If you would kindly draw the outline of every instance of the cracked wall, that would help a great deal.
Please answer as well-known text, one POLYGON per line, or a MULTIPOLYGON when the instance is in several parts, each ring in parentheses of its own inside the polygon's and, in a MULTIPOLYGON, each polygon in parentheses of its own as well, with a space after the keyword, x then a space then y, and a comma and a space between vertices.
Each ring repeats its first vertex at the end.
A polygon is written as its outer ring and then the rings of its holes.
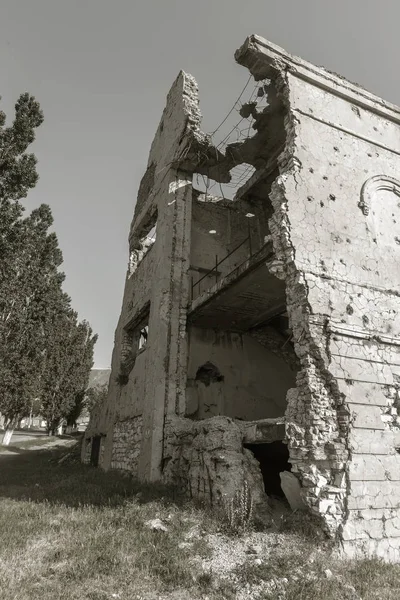
POLYGON ((288 388, 295 384, 295 374, 286 361, 263 346, 251 335, 212 329, 190 327, 188 334, 188 364, 186 400, 186 416, 197 419, 202 419, 220 415, 248 421, 284 416, 286 408, 286 395, 288 388), (217 367, 223 379, 207 384, 197 378, 198 368, 209 360, 217 367))
POLYGON ((296 387, 288 395, 287 435, 292 465, 302 484, 304 497, 312 510, 322 517, 326 529, 340 540, 347 555, 362 552, 379 555, 390 560, 399 560, 400 457, 398 451, 394 384, 399 367, 399 248, 396 236, 400 214, 397 181, 393 182, 399 167, 399 111, 356 86, 298 59, 277 53, 273 45, 253 37, 247 47, 242 48, 240 61, 246 63, 257 77, 275 69, 287 107, 286 129, 288 134, 285 152, 280 157, 280 176, 274 185, 271 197, 275 209, 271 229, 277 256, 281 258, 287 289, 288 309, 296 351, 301 364, 296 387))

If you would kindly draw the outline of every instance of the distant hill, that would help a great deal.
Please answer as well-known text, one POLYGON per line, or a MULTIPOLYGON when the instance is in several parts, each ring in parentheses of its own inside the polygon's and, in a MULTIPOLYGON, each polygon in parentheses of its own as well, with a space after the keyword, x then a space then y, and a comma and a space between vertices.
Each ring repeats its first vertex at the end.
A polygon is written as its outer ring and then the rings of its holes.
POLYGON ((95 369, 97 368, 91 370, 89 378, 89 383, 88 387, 91 388, 97 387, 108 386, 111 369, 95 369))

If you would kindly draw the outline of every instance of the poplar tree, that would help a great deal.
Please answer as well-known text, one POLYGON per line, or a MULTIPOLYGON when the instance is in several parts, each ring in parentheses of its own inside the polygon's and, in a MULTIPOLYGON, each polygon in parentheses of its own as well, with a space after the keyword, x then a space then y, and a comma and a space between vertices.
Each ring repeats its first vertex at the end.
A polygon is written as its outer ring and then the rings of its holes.
POLYGON ((50 209, 47 205, 42 205, 26 218, 17 220, 14 225, 13 247, 8 248, 8 260, 0 261, 0 269, 3 274, 0 294, 0 410, 6 420, 7 425, 3 443, 8 445, 17 422, 29 413, 33 398, 39 396, 41 383, 41 372, 43 367, 46 344, 45 332, 52 310, 58 310, 63 296, 61 286, 65 275, 57 270, 62 262, 62 256, 55 233, 48 233, 53 221, 50 209))
POLYGON ((87 321, 79 323, 77 313, 72 310, 69 296, 61 290, 65 275, 58 270, 63 261, 55 233, 48 233, 53 221, 49 207, 43 204, 19 224, 20 240, 14 263, 14 272, 10 273, 3 290, 2 303, 2 318, 0 322, 0 337, 3 342, 0 346, 0 380, 2 387, 0 394, 0 410, 8 423, 3 444, 8 444, 18 420, 29 414, 33 398, 39 397, 41 401, 41 413, 47 424, 49 433, 54 434, 60 422, 69 416, 80 396, 84 396, 88 385, 90 371, 93 365, 93 351, 97 338, 87 321))
POLYGON ((62 263, 62 254, 55 234, 49 231, 53 223, 51 209, 44 204, 23 219, 24 208, 20 201, 37 182, 36 157, 27 151, 35 136, 35 130, 43 122, 43 115, 39 105, 33 97, 26 93, 21 95, 15 106, 15 119, 7 128, 5 114, 0 111, 0 410, 8 424, 2 444, 8 444, 15 426, 20 419, 30 413, 33 399, 40 398, 43 415, 47 422, 49 432, 53 433, 61 420, 69 414, 80 395, 86 390, 93 361, 93 348, 97 339, 86 320, 79 324, 76 312, 72 310, 70 298, 62 291, 65 275, 58 270, 62 263))
POLYGON ((42 407, 42 415, 46 421, 49 434, 54 435, 62 420, 67 419, 73 410, 79 395, 84 394, 88 386, 90 371, 93 365, 93 352, 97 337, 93 332, 90 326, 86 321, 78 322, 77 313, 73 310, 55 315, 50 336, 47 341, 46 358, 42 379, 41 393, 42 407))

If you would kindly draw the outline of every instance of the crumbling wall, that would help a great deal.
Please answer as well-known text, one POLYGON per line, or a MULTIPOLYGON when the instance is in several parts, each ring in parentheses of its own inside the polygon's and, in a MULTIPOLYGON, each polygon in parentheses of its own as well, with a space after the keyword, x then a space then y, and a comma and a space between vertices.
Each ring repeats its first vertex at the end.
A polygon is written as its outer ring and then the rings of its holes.
MULTIPOLYGON (((309 95, 307 86, 290 76, 291 108, 297 118, 296 131, 301 144, 296 145, 296 158, 300 167, 296 177, 296 203, 288 202, 288 218, 292 224, 291 240, 296 250, 296 264, 303 271, 310 314, 308 318, 312 344, 305 346, 309 357, 318 354, 325 385, 336 408, 338 434, 326 449, 336 481, 320 468, 320 475, 326 479, 322 492, 330 485, 337 487, 337 506, 343 507, 338 531, 347 552, 364 551, 392 558, 400 557, 400 515, 393 517, 392 509, 400 509, 400 458, 392 442, 373 455, 354 445, 354 439, 374 440, 376 434, 385 430, 382 418, 382 393, 379 388, 393 385, 399 362, 399 345, 396 339, 400 326, 400 298, 399 294, 400 274, 396 266, 400 257, 400 248, 396 240, 397 221, 400 217, 398 195, 394 186, 387 192, 376 191, 369 212, 365 210, 363 189, 367 182, 378 175, 394 177, 399 169, 398 149, 399 125, 365 108, 318 89, 309 95), (315 139, 321 140, 322 162, 315 139), (314 235, 305 242, 305 234, 311 230, 314 235), (368 401, 365 386, 367 381, 370 389, 368 401), (318 109, 318 119, 313 118, 318 109)), ((330 418, 324 425, 325 432, 333 425, 330 418)))
POLYGON ((258 463, 250 451, 243 447, 243 434, 240 428, 232 419, 221 416, 199 421, 171 417, 167 422, 165 432, 164 464, 163 477, 165 481, 190 498, 196 498, 213 505, 222 504, 233 497, 236 491, 241 490, 245 480, 249 484, 255 505, 266 501, 262 477, 258 463))
POLYGON ((190 236, 192 191, 191 174, 179 169, 180 157, 186 154, 190 145, 203 139, 197 128, 200 117, 197 94, 197 84, 191 76, 181 72, 169 92, 165 109, 151 147, 147 169, 140 186, 134 216, 129 235, 131 257, 126 279, 121 315, 116 330, 109 390, 107 401, 93 414, 86 435, 87 439, 99 434, 104 435, 104 454, 100 465, 105 469, 115 467, 137 472, 141 479, 160 480, 162 463, 164 419, 166 412, 185 412, 186 348, 185 315, 189 297, 190 236), (131 330, 138 324, 145 309, 148 332, 146 347, 129 353, 129 344, 137 339, 131 330), (142 434, 136 433, 133 451, 127 440, 134 430, 125 433, 126 423, 138 422, 140 418, 142 434), (157 237, 147 251, 143 252, 143 239, 156 225, 157 237))
POLYGON ((195 286, 195 296, 212 285, 220 278, 228 274, 245 261, 264 244, 264 238, 268 230, 262 211, 249 207, 249 203, 234 202, 218 197, 209 196, 195 192, 192 207, 191 256, 191 275, 194 283, 209 271, 214 269, 207 279, 202 282, 200 290, 195 286), (216 262, 224 261, 215 270, 216 262), (246 214, 254 216, 246 218, 246 214))
POLYGON ((199 328, 192 325, 189 330, 189 358, 187 376, 187 400, 186 415, 192 418, 199 419, 222 415, 237 419, 252 420, 283 416, 286 409, 286 394, 288 389, 295 384, 295 374, 285 360, 270 351, 249 335, 225 331, 199 328), (201 378, 201 368, 208 364, 214 365, 220 376, 207 379, 201 378))
MULTIPOLYGON (((397 226, 400 217, 398 184, 394 181, 399 168, 399 110, 335 76, 287 55, 277 57, 274 48, 263 40, 255 43, 269 68, 274 68, 287 109, 286 121, 287 145, 279 160, 281 175, 274 185, 271 197, 276 213, 270 222, 274 245, 287 286, 288 309, 296 351, 301 363, 296 387, 288 395, 287 436, 293 470, 301 480, 306 501, 312 510, 321 516, 327 530, 341 540, 344 551, 349 555, 361 551, 393 560, 400 560, 400 456, 396 450, 397 421, 393 396, 398 371, 400 311, 397 226)), ((260 72, 263 63, 250 60, 251 68, 260 72)))

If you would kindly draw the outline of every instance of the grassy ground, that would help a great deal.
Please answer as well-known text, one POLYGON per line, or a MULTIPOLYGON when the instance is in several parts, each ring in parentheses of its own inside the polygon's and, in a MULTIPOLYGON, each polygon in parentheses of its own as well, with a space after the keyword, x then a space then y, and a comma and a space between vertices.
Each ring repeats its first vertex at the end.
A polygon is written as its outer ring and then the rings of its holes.
POLYGON ((180 502, 166 489, 139 485, 117 474, 110 474, 66 460, 59 465, 58 459, 65 450, 16 450, 0 457, 0 593, 1 600, 154 600, 158 599, 179 600, 246 600, 356 600, 394 600, 400 598, 400 566, 388 566, 378 561, 346 562, 333 559, 328 546, 310 536, 307 522, 297 517, 282 517, 268 531, 252 531, 241 537, 228 534, 220 518, 190 504, 180 502), (161 520, 150 526, 148 522, 155 519, 161 520))

